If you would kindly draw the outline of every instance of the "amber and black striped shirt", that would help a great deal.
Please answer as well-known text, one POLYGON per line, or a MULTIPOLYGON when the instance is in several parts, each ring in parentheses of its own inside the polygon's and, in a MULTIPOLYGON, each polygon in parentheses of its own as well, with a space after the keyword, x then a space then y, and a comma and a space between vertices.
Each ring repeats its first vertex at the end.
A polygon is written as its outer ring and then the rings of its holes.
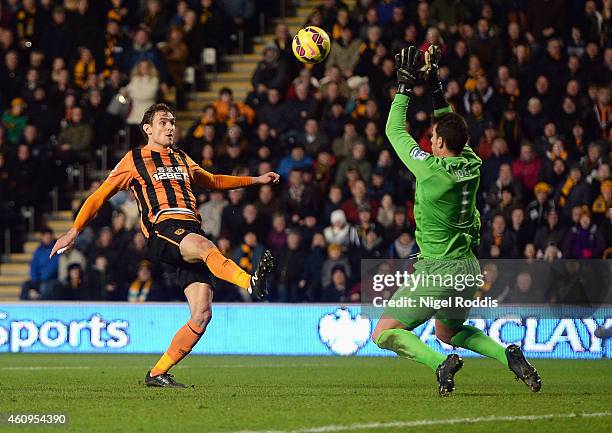
POLYGON ((191 187, 192 182, 205 188, 218 190, 240 188, 253 184, 253 178, 245 176, 231 176, 211 174, 199 166, 181 150, 170 147, 159 150, 147 146, 129 151, 111 172, 108 177, 98 190, 88 198, 77 216, 74 226, 80 232, 96 213, 102 204, 119 190, 131 189, 135 195, 141 214, 141 227, 144 235, 148 237, 155 223, 168 218, 189 219, 201 222, 201 217, 197 209, 196 200, 191 187))

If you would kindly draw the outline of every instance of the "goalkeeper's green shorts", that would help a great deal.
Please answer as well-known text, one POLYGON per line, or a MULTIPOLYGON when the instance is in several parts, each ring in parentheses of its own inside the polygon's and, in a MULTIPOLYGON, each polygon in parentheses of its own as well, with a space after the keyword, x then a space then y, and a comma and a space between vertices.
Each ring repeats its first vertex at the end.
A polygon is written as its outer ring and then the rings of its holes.
POLYGON ((414 265, 414 275, 421 275, 420 279, 417 284, 399 288, 394 294, 392 298, 396 306, 387 306, 383 315, 396 319, 406 325, 408 330, 412 330, 433 317, 441 321, 450 328, 458 328, 464 323, 468 316, 470 307, 463 304, 472 300, 477 289, 482 282, 479 264, 475 256, 466 258, 449 260, 429 259, 420 259, 414 265))

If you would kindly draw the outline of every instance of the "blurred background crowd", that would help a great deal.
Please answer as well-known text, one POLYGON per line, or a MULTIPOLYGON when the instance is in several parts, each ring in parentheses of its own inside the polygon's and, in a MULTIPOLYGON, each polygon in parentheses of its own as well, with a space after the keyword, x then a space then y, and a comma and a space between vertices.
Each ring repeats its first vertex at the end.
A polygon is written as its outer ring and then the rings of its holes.
MULTIPOLYGON (((197 191, 204 230, 219 248, 247 271, 252 271, 265 247, 277 257, 271 300, 289 302, 358 302, 361 258, 408 258, 417 253, 413 220, 414 179, 396 157, 383 131, 396 83, 393 54, 412 44, 424 50, 432 43, 443 49, 440 73, 448 102, 468 121, 471 145, 483 160, 478 205, 482 218, 482 241, 477 253, 481 259, 521 259, 553 262, 560 259, 600 259, 610 256, 612 243, 612 180, 610 172, 612 45, 612 0, 433 1, 361 0, 349 7, 339 0, 322 0, 305 23, 324 28, 333 40, 330 58, 318 65, 302 65, 293 57, 287 24, 277 21, 274 40, 265 46, 251 80, 252 90, 243 101, 235 97, 231 87, 221 89, 215 102, 204 107, 189 129, 180 132, 178 145, 209 172, 252 176, 275 169, 282 177, 282 184, 228 192, 197 191)), ((142 144, 137 126, 146 107, 158 100, 172 103, 179 110, 187 108, 184 69, 199 63, 202 47, 213 47, 221 53, 235 53, 238 29, 246 33, 244 49, 249 49, 259 10, 274 15, 279 7, 276 1, 230 0, 226 1, 114 0, 104 1, 2 0, 0 12, 0 105, 3 111, 0 129, 0 188, 3 226, 26 231, 19 209, 31 205, 44 214, 50 189, 59 185, 61 206, 70 196, 68 168, 77 162, 94 167, 102 145, 110 146, 110 165, 130 147, 142 144)), ((183 296, 163 268, 150 260, 138 223, 138 208, 130 193, 120 193, 104 206, 71 253, 47 261, 55 234, 46 230, 32 263, 32 279, 23 286, 22 299, 177 300, 183 296)), ((431 101, 424 86, 416 86, 408 111, 407 128, 425 151, 430 150, 431 101)), ((496 291, 505 296, 532 290, 521 272, 496 291)), ((239 289, 220 283, 214 299, 224 301, 250 301, 239 289)), ((528 297, 529 302, 559 302, 558 295, 543 289, 528 297)), ((100 182, 88 177, 90 193, 100 182)))

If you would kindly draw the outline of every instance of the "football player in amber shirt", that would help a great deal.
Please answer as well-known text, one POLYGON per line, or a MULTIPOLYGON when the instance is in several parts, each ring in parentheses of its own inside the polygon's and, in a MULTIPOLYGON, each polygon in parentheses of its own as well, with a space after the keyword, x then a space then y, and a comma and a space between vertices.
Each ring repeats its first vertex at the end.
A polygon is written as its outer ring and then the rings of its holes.
POLYGON ((257 177, 214 175, 201 168, 182 151, 174 147, 175 127, 175 118, 170 108, 163 104, 154 104, 145 113, 140 126, 148 141, 146 146, 129 151, 111 172, 106 180, 86 201, 77 216, 72 228, 56 241, 50 256, 71 249, 78 235, 96 214, 104 202, 120 190, 131 189, 136 197, 141 214, 141 228, 148 241, 148 247, 155 258, 176 268, 178 283, 184 290, 191 312, 190 320, 177 332, 169 348, 145 378, 145 385, 163 387, 184 387, 168 374, 169 369, 185 357, 200 339, 211 319, 212 283, 214 277, 234 283, 260 299, 267 295, 266 279, 273 266, 273 259, 269 251, 265 251, 255 273, 251 276, 229 259, 225 258, 213 243, 206 238, 201 228, 201 217, 196 206, 196 200, 191 187, 192 183, 210 189, 225 190, 245 187, 251 185, 278 183, 280 176, 272 171, 257 177))

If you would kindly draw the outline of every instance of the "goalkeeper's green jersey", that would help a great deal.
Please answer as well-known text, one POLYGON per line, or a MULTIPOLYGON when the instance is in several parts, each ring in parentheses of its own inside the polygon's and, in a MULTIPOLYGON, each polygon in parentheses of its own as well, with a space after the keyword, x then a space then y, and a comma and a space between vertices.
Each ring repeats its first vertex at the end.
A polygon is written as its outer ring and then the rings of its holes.
MULTIPOLYGON (((420 249, 420 257, 432 259, 455 259, 473 255, 472 248, 480 243, 480 215, 476 207, 476 196, 479 185, 481 160, 467 143, 459 156, 440 158, 420 149, 417 143, 406 131, 406 114, 409 102, 409 97, 398 93, 393 100, 386 127, 386 133, 393 147, 402 161, 416 178, 414 213, 416 224, 416 241, 420 249)), ((450 111, 450 107, 442 110, 436 110, 436 114, 450 111)))

